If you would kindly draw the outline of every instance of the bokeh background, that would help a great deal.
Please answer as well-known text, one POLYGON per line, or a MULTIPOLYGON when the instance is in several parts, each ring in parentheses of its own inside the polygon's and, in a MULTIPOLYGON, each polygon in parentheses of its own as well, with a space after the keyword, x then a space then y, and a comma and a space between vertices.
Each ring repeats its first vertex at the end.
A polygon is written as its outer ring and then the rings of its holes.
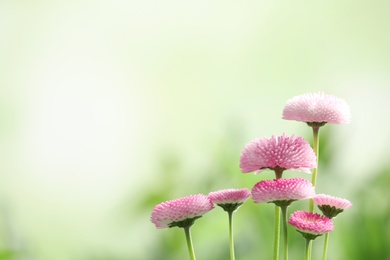
MULTIPOLYGON (((259 175, 241 174, 238 166, 241 149, 252 139, 285 133, 303 136, 311 143, 311 130, 303 123, 281 120, 283 105, 289 98, 302 93, 320 91, 346 99, 352 111, 352 123, 348 125, 327 125, 321 131, 321 157, 317 191, 349 199, 354 206, 335 219, 336 228, 330 237, 328 259, 390 259, 390 208, 389 204, 390 168, 388 148, 390 138, 389 105, 390 89, 390 1, 208 1, 40 0, 0 0, 0 259, 39 260, 180 260, 189 258, 183 232, 179 228, 156 230, 149 218, 153 207, 160 202, 198 193, 206 194, 217 189, 251 187, 259 180, 273 178, 273 173, 265 172, 259 175)), ((272 247, 273 205, 255 205, 248 200, 235 215, 236 259, 271 259, 272 247)), ((215 209, 196 222, 192 229, 194 246, 199 259, 228 259, 227 215, 220 209, 215 209)), ((290 228, 290 259, 302 259, 304 244, 301 235, 290 228)), ((313 259, 321 259, 323 237, 314 242, 313 259)), ((285 177, 311 177, 304 173, 286 172, 285 177)), ((307 207, 306 202, 296 202, 290 211, 307 207)))

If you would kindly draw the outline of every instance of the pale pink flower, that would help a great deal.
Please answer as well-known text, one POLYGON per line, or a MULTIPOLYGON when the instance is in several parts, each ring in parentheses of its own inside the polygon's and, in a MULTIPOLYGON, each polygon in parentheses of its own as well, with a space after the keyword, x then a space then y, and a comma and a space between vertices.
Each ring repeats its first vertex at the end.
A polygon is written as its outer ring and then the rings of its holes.
POLYGON ((284 134, 282 136, 267 138, 260 138, 252 141, 245 146, 240 158, 240 167, 243 173, 253 172, 257 173, 266 169, 270 169, 274 170, 279 167, 283 170, 289 169, 290 170, 296 170, 310 173, 310 169, 315 168, 317 164, 316 161, 316 157, 313 150, 308 142, 301 137, 295 137, 293 134, 290 138, 284 134))
POLYGON ((316 237, 332 231, 334 228, 333 221, 327 217, 319 214, 310 212, 302 211, 297 211, 290 215, 289 223, 306 238, 309 239, 313 239, 316 237))
POLYGON ((178 222, 183 221, 189 219, 199 218, 200 217, 214 208, 214 205, 210 199, 206 196, 202 194, 197 194, 161 203, 156 206, 153 210, 151 217, 151 222, 155 224, 156 228, 165 228, 173 226, 178 222))
POLYGON ((352 206, 352 203, 348 200, 328 195, 324 194, 319 194, 314 197, 313 198, 314 201, 325 216, 332 218, 336 216, 340 213, 349 208, 352 206))
POLYGON ((316 93, 309 93, 293 97, 294 98, 289 99, 285 105, 282 118, 288 120, 293 120, 305 122, 310 123, 326 123, 343 124, 350 123, 351 116, 349 106, 344 100, 334 96, 325 94, 321 92, 316 93))
POLYGON ((218 204, 233 204, 242 203, 246 201, 251 195, 251 193, 248 188, 244 188, 242 189, 227 189, 211 192, 210 192, 208 196, 213 203, 218 204))
POLYGON ((311 182, 305 179, 301 178, 295 178, 287 179, 279 178, 281 179, 269 180, 264 180, 259 182, 253 187, 252 192, 252 197, 255 203, 263 203, 285 201, 289 201, 302 200, 312 198, 315 194, 315 190, 311 182))

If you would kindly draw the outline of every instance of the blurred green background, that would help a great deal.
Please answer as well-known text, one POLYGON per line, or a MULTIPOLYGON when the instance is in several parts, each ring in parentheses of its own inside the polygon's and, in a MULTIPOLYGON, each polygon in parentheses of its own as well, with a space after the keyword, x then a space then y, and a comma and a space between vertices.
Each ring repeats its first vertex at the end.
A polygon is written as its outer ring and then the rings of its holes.
MULTIPOLYGON (((390 132, 389 108, 390 84, 390 1, 380 1, 180 1, 0 0, 0 259, 29 260, 180 260, 189 258, 183 232, 179 228, 156 230, 149 218, 153 207, 162 201, 227 188, 251 188, 259 180, 273 178, 273 173, 265 172, 259 175, 241 174, 238 166, 240 153, 245 144, 252 139, 285 133, 303 136, 311 143, 311 131, 305 124, 280 119, 283 107, 288 98, 307 92, 322 91, 345 99, 352 110, 352 123, 348 125, 327 125, 321 131, 321 157, 317 191, 352 200, 353 207, 335 219, 336 228, 330 236, 328 259, 390 259, 390 208, 389 204, 390 166, 388 155, 390 132)), ((236 214, 234 226, 237 259, 271 259, 272 250, 273 206, 247 201, 236 214)), ((193 241, 198 259, 228 259, 227 214, 218 208, 198 220, 192 228, 193 241)), ((304 244, 299 233, 290 228, 290 259, 302 259, 304 244)), ((318 238, 314 244, 313 259, 320 259, 323 238, 318 238)), ((283 176, 311 178, 306 173, 288 172, 283 176)), ((296 202, 289 210, 307 208, 307 202, 296 202)))

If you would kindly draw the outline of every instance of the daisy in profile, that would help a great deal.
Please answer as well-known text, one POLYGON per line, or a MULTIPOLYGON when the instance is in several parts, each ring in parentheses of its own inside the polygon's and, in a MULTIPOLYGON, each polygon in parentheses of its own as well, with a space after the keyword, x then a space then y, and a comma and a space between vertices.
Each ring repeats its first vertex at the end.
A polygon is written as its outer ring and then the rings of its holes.
POLYGON ((343 99, 320 92, 316 93, 309 93, 296 96, 288 100, 285 105, 282 118, 288 120, 292 120, 304 122, 310 125, 314 125, 321 126, 327 123, 338 124, 345 124, 350 123, 351 117, 349 106, 343 99))
POLYGON ((283 224, 284 244, 284 259, 287 260, 288 258, 288 243, 287 220, 287 207, 294 201, 298 200, 302 200, 311 198, 315 195, 315 191, 313 186, 310 181, 302 178, 295 178, 287 179, 279 178, 281 179, 269 180, 264 180, 259 182, 253 187, 252 192, 252 197, 255 203, 273 203, 281 209, 282 213, 283 224))
MULTIPOLYGON (((342 212, 352 206, 352 203, 348 200, 328 195, 324 194, 319 194, 313 197, 314 202, 325 216, 331 219, 335 217, 342 212)), ((323 258, 321 259, 325 260, 327 256, 327 250, 329 238, 329 234, 328 232, 325 236, 324 243, 323 258)))
POLYGON ((251 196, 251 192, 246 188, 242 188, 244 189, 225 189, 212 192, 210 192, 208 196, 211 201, 215 204, 221 207, 226 211, 229 212, 233 212, 237 210, 239 206, 240 206, 251 196))
POLYGON ((190 227, 194 224, 195 220, 201 217, 206 213, 213 209, 214 205, 212 201, 206 196, 202 194, 197 194, 161 203, 156 206, 153 210, 151 216, 151 222, 155 224, 156 228, 167 228, 176 227, 183 228, 185 232, 188 248, 191 260, 195 260, 195 254, 193 248, 191 235, 190 231, 190 227))
POLYGON ((317 195, 313 197, 313 199, 315 203, 324 215, 328 217, 329 218, 333 218, 337 216, 338 214, 351 207, 352 203, 348 200, 328 195, 324 194, 317 194, 317 195))
POLYGON ((332 231, 334 227, 332 220, 325 216, 315 213, 303 211, 295 211, 290 217, 288 223, 293 226, 296 230, 302 234, 304 238, 312 240, 319 236, 332 231))
POLYGON ((240 167, 243 173, 255 172, 256 173, 269 169, 274 171, 276 175, 276 178, 281 178, 284 170, 295 170, 310 173, 310 169, 315 168, 316 166, 316 157, 313 150, 310 146, 302 137, 288 136, 284 134, 281 136, 273 136, 270 138, 260 138, 252 141, 245 145, 240 158, 240 167))
POLYGON ((290 217, 288 223, 294 227, 306 240, 306 260, 310 259, 310 242, 319 236, 331 232, 334 228, 332 220, 325 216, 320 215, 316 213, 309 212, 303 211, 295 211, 290 217))
POLYGON ((293 178, 287 179, 279 178, 281 179, 269 180, 264 180, 259 182, 253 187, 252 192, 252 197, 255 203, 273 203, 279 206, 290 205, 294 201, 298 200, 302 200, 311 198, 315 195, 315 191, 313 186, 310 181, 303 178, 293 178))
POLYGON ((233 234, 233 214, 251 195, 249 189, 244 188, 242 189, 227 189, 210 192, 208 196, 212 202, 219 206, 228 213, 229 221, 229 226, 230 248, 230 252, 231 260, 235 259, 234 249, 233 234))
MULTIPOLYGON (((308 93, 296 96, 288 100, 285 105, 283 110, 282 117, 283 119, 304 122, 312 128, 313 132, 313 149, 317 158, 317 166, 313 169, 312 182, 313 186, 316 186, 319 152, 319 129, 327 123, 336 124, 348 124, 351 120, 351 114, 349 106, 343 99, 320 92, 316 93, 308 93)), ((314 207, 313 200, 310 200, 309 211, 313 213, 314 207)))

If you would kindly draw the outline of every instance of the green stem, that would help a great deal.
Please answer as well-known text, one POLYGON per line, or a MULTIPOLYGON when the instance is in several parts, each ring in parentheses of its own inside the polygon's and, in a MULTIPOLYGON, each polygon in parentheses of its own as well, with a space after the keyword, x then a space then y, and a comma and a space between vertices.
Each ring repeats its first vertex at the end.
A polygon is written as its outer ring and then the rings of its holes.
POLYGON ((229 221, 229 229, 230 245, 230 256, 231 260, 235 260, 234 246, 233 231, 233 211, 228 211, 229 221))
MULTIPOLYGON (((319 132, 320 126, 312 126, 313 132, 313 149, 316 156, 317 167, 313 169, 312 176, 312 184, 314 187, 315 189, 316 185, 316 182, 318 169, 319 157, 319 132)), ((309 211, 312 212, 314 211, 314 201, 315 200, 311 199, 309 201, 309 211)), ((308 253, 310 258, 311 258, 312 244, 311 240, 310 242, 309 240, 308 247, 308 253)))
POLYGON ((197 259, 195 257, 194 249, 193 248, 192 239, 190 231, 190 226, 188 226, 184 227, 184 228, 187 244, 188 250, 190 255, 190 259, 193 260, 197 259))
POLYGON ((279 256, 279 249, 280 231, 280 207, 275 205, 275 216, 274 233, 274 260, 278 260, 279 256))
POLYGON ((278 166, 277 165, 274 169, 276 179, 278 179, 282 178, 282 175, 285 169, 278 166))
POLYGON ((282 216, 283 220, 283 224, 284 242, 284 260, 288 260, 288 238, 287 221, 287 206, 281 206, 282 216))
POLYGON ((306 239, 305 254, 305 260, 310 260, 311 258, 311 252, 310 254, 311 248, 310 250, 311 241, 310 239, 306 239))
MULTIPOLYGON (((319 157, 319 131, 320 127, 318 126, 312 126, 313 132, 313 149, 316 156, 317 167, 313 169, 312 176, 312 184, 315 188, 316 184, 317 174, 318 169, 319 157)), ((312 212, 314 211, 314 203, 313 199, 310 199, 309 204, 309 211, 312 212)))
POLYGON ((326 233, 325 235, 324 244, 324 249, 323 253, 322 260, 326 260, 327 256, 327 251, 329 236, 330 233, 326 233))

